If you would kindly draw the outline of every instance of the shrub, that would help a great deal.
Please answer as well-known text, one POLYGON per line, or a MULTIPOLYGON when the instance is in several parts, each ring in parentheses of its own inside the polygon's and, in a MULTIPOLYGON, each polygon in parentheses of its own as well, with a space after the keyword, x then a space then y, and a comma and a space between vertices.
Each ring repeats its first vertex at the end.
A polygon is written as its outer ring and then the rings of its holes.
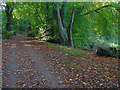
POLYGON ((12 31, 8 31, 5 29, 3 29, 2 34, 2 39, 8 39, 13 35, 12 31))

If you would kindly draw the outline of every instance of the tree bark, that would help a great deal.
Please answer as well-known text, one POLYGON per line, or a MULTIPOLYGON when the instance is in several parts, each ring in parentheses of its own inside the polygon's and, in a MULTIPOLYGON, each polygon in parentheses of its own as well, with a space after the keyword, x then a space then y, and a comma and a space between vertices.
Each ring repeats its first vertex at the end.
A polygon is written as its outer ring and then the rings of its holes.
POLYGON ((11 8, 7 3, 6 5, 6 9, 5 12, 6 10, 7 20, 6 28, 9 32, 10 30, 11 23, 12 19, 12 16, 13 8, 11 8))
POLYGON ((68 27, 68 39, 69 47, 74 47, 72 37, 72 26, 74 18, 75 10, 73 5, 73 8, 71 16, 70 23, 68 27))
POLYGON ((57 5, 57 17, 58 29, 60 37, 61 42, 63 45, 67 45, 68 47, 68 39, 67 32, 62 23, 61 16, 60 17, 60 12, 58 4, 57 5))
POLYGON ((61 17, 62 23, 64 28, 66 28, 66 24, 65 17, 65 6, 66 2, 63 2, 63 6, 62 4, 61 9, 60 11, 61 13, 61 17))

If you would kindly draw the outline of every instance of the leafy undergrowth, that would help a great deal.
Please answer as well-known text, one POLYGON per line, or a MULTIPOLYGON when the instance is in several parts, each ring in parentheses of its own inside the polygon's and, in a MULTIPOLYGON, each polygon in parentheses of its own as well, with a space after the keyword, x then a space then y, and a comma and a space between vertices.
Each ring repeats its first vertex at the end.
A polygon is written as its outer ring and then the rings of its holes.
POLYGON ((48 46, 52 46, 50 47, 56 48, 60 51, 64 52, 66 54, 70 54, 72 56, 80 56, 88 54, 87 53, 83 51, 77 49, 66 47, 68 46, 63 46, 56 44, 45 44, 48 46))

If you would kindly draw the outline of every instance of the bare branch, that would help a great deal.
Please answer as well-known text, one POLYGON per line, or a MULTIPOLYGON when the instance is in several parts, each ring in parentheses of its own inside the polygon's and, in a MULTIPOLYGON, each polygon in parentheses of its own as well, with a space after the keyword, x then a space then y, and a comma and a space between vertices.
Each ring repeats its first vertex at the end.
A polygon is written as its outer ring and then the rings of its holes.
POLYGON ((82 15, 80 16, 84 16, 94 12, 96 12, 101 9, 107 7, 114 7, 111 5, 105 5, 107 6, 103 6, 95 10, 93 10, 82 15))

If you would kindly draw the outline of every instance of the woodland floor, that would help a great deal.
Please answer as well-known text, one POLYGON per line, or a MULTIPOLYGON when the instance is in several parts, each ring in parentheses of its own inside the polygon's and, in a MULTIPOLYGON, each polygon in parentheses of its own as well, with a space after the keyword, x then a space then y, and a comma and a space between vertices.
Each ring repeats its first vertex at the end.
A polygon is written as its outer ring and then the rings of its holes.
POLYGON ((57 50, 57 49, 46 45, 47 42, 37 40, 33 40, 26 37, 20 36, 15 36, 10 39, 2 43, 2 50, 3 48, 2 55, 2 70, 3 74, 2 79, 3 77, 3 83, 2 87, 5 88, 19 88, 23 87, 28 88, 67 88, 95 88, 114 88, 118 87, 118 78, 120 74, 119 75, 118 68, 118 59, 110 57, 99 57, 93 54, 95 52, 91 51, 84 51, 87 52, 87 55, 79 56, 71 56, 62 52, 57 50))

